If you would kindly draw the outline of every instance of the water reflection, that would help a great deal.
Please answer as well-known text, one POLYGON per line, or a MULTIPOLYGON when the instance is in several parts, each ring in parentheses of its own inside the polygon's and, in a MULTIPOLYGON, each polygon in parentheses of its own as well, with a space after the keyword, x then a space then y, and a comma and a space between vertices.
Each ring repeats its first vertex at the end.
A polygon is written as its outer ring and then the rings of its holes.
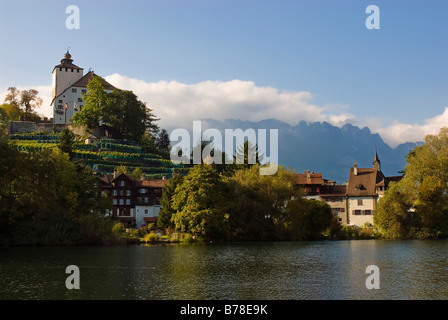
POLYGON ((0 248, 0 299, 227 299, 448 299, 448 241, 370 241, 309 242, 249 243, 209 245, 203 244, 106 247, 78 247, 0 248), (66 290, 65 285, 65 267, 72 264, 77 265, 81 272, 81 290, 66 290), (364 284, 368 276, 365 272, 368 265, 378 265, 380 272, 380 290, 368 290, 364 284))

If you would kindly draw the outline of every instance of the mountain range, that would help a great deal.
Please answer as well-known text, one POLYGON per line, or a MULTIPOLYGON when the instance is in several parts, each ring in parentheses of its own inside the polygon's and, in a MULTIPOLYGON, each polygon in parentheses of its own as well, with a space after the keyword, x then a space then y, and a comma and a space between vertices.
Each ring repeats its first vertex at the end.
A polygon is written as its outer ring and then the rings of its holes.
MULTIPOLYGON (((224 138, 224 129, 267 129, 267 134, 269 138, 269 129, 278 129, 278 161, 280 165, 296 169, 298 173, 308 170, 321 173, 324 179, 334 180, 340 184, 344 184, 348 179, 350 167, 355 163, 361 168, 371 168, 376 148, 381 164, 381 170, 387 176, 399 175, 399 171, 404 170, 406 163, 406 155, 416 146, 423 142, 401 144, 394 149, 385 143, 379 134, 372 133, 368 127, 360 128, 351 124, 347 124, 339 128, 327 122, 309 122, 302 121, 293 126, 281 121, 273 119, 264 120, 257 122, 228 119, 221 121, 210 119, 205 119, 201 121, 202 132, 208 128, 218 129, 224 138)), ((267 145, 269 156, 269 139, 267 145)))

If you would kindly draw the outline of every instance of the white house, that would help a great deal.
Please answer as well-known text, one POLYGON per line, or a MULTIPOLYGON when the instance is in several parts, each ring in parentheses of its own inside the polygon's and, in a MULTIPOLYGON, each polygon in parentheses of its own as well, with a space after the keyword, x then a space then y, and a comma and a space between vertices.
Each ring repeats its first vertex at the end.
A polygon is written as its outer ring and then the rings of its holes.
POLYGON ((348 216, 348 224, 361 227, 368 223, 374 226, 374 216, 377 202, 383 195, 390 182, 400 180, 403 176, 397 176, 387 177, 382 173, 379 159, 376 150, 372 168, 358 168, 356 163, 351 167, 347 186, 348 216))

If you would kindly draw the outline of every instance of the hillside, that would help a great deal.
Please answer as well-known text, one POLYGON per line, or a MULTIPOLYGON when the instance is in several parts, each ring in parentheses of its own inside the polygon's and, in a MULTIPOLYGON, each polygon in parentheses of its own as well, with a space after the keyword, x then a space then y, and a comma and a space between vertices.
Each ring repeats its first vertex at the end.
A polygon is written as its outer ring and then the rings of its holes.
MULTIPOLYGON (((83 141, 77 141, 74 146, 73 160, 83 162, 99 175, 112 174, 115 168, 124 165, 130 174, 135 168, 139 168, 147 179, 155 179, 164 177, 169 178, 175 172, 183 172, 187 170, 182 165, 174 164, 170 160, 162 159, 159 155, 153 154, 143 153, 141 147, 134 141, 118 139, 100 139, 88 145, 83 141)), ((58 148, 59 134, 29 133, 23 134, 13 134, 9 135, 9 139, 16 146, 19 151, 39 151, 43 149, 49 149, 58 148)))

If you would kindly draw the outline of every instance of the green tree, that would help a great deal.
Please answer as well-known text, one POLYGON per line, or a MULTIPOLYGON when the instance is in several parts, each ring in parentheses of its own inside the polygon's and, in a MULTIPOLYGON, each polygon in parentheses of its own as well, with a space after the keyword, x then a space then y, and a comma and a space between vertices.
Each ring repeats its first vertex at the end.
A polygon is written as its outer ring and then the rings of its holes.
POLYGON ((143 174, 143 171, 139 168, 137 167, 132 171, 131 176, 134 177, 136 179, 141 179, 143 174))
POLYGON ((75 140, 75 135, 70 129, 66 127, 61 133, 59 139, 58 146, 61 151, 66 153, 68 154, 70 159, 74 158, 73 157, 73 153, 75 140))
POLYGON ((89 82, 87 86, 87 94, 82 94, 85 104, 83 108, 73 116, 72 120, 75 126, 80 126, 85 125, 89 130, 93 130, 99 123, 103 116, 103 112, 106 107, 110 104, 110 98, 107 92, 105 92, 105 88, 104 79, 99 76, 94 76, 89 82))
POLYGON ((172 178, 170 179, 168 184, 162 189, 162 197, 161 204, 162 208, 160 212, 159 211, 159 216, 156 224, 160 227, 166 228, 170 227, 175 228, 174 224, 172 220, 172 216, 176 213, 172 206, 173 204, 172 199, 175 194, 176 188, 183 182, 183 177, 179 174, 173 174, 172 178))
POLYGON ((159 119, 156 118, 151 108, 147 107, 145 103, 141 102, 132 91, 115 89, 109 96, 110 100, 101 113, 103 122, 119 131, 123 138, 141 142, 140 141, 144 132, 154 133, 158 131, 158 127, 156 123, 159 119))
POLYGON ((409 205, 406 201, 399 182, 397 183, 391 183, 384 196, 378 202, 374 217, 374 223, 385 238, 398 239, 408 238, 409 232, 411 226, 411 222, 409 210, 409 205))
POLYGON ((429 135, 425 137, 425 144, 417 147, 408 154, 404 178, 395 185, 391 185, 380 202, 377 220, 379 228, 389 237, 432 238, 444 237, 448 236, 448 128, 442 128, 437 135, 429 135))
POLYGON ((170 155, 171 148, 170 143, 170 139, 168 133, 166 129, 161 129, 157 135, 157 136, 155 140, 155 145, 159 154, 165 159, 169 159, 170 155))
POLYGON ((176 188, 176 192, 172 199, 173 203, 172 208, 177 211, 173 216, 173 221, 177 230, 189 233, 196 237, 208 239, 222 239, 228 236, 230 229, 230 218, 228 205, 229 193, 229 189, 228 182, 210 166, 201 164, 194 167, 189 172, 182 183, 176 188))
POLYGON ((297 198, 292 200, 288 201, 285 212, 285 219, 283 220, 285 235, 288 240, 317 240, 322 238, 322 233, 332 226, 334 219, 330 206, 325 202, 312 200, 301 198, 297 198))
POLYGON ((116 174, 117 177, 122 174, 128 174, 128 171, 126 166, 122 165, 119 166, 115 168, 116 174))
POLYGON ((234 223, 234 236, 237 238, 244 238, 254 240, 263 240, 276 239, 279 228, 284 224, 286 205, 291 198, 296 198, 302 196, 301 190, 295 186, 296 175, 293 171, 280 167, 275 175, 260 175, 258 166, 251 166, 245 169, 237 170, 232 180, 233 199, 234 223))
POLYGON ((23 90, 19 90, 14 87, 9 87, 8 92, 5 98, 4 102, 10 105, 10 107, 7 113, 11 119, 10 120, 38 121, 40 117, 34 110, 42 105, 42 98, 38 96, 39 92, 35 89, 23 90), (19 119, 17 119, 17 115, 19 115, 19 119))

